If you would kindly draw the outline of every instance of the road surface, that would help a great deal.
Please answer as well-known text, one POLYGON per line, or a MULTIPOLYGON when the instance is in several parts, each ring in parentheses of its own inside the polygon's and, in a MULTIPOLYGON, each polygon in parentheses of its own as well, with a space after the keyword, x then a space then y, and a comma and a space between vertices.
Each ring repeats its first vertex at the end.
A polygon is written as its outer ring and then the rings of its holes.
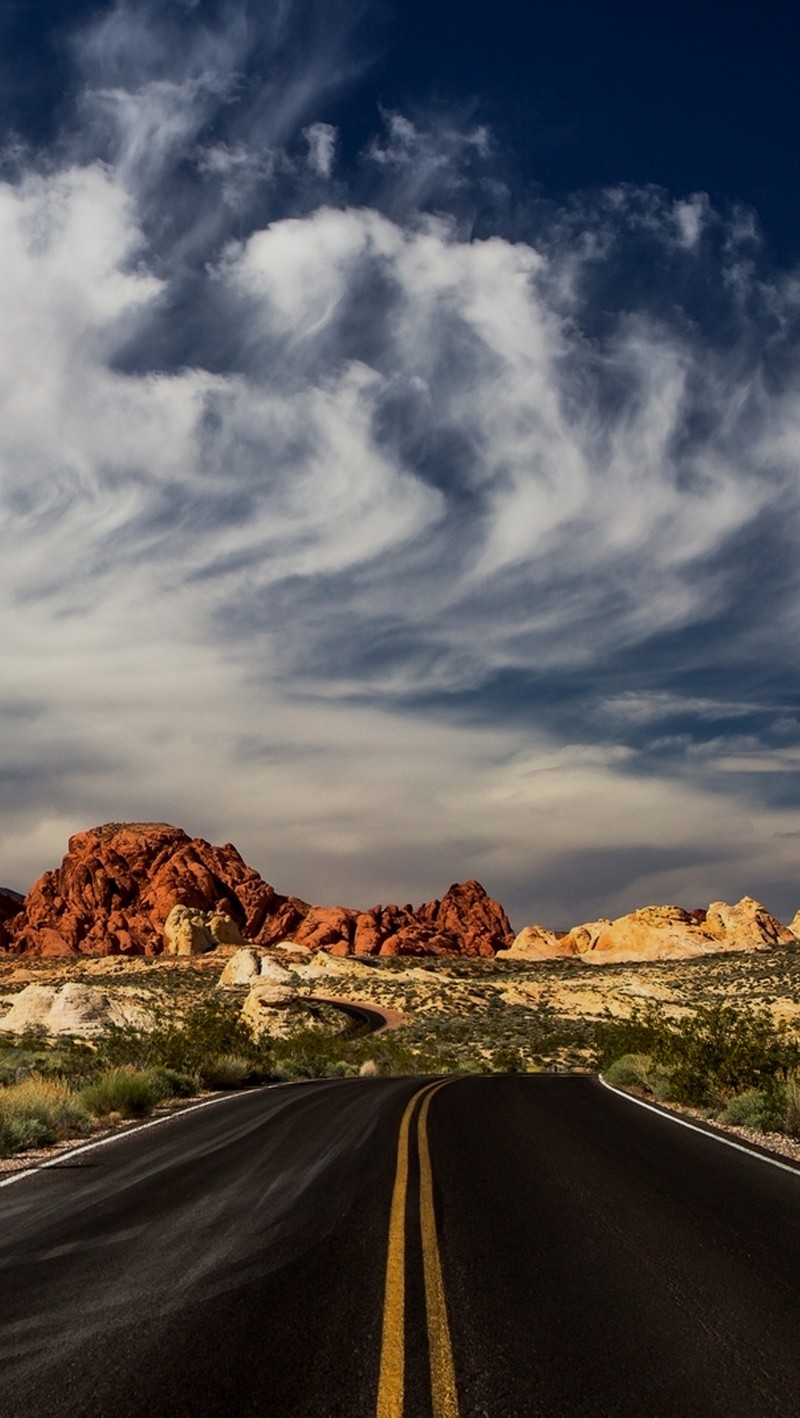
POLYGON ((426 1080, 342 1080, 248 1092, 75 1154, 0 1188, 0 1413, 5 1418, 207 1418, 656 1418, 761 1418, 800 1415, 800 1176, 720 1144, 614 1095, 589 1078, 537 1076, 426 1080))

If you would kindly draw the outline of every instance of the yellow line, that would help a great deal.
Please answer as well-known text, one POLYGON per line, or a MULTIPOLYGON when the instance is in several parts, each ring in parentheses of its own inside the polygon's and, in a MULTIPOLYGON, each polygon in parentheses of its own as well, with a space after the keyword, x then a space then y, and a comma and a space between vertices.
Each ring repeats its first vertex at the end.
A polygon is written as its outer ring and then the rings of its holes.
POLYGON ((433 1095, 451 1079, 435 1086, 427 1093, 419 1113, 417 1128, 420 1168, 420 1218, 430 1362, 432 1409, 433 1418, 460 1418, 444 1284, 436 1228, 430 1155, 427 1133, 427 1115, 433 1095))
POLYGON ((391 1204, 386 1271, 382 1337, 376 1418, 403 1418, 404 1397, 405 1323, 405 1225, 408 1178, 408 1141, 411 1118, 418 1101, 442 1084, 436 1083, 427 1085, 414 1094, 404 1112, 399 1130, 396 1171, 391 1204))

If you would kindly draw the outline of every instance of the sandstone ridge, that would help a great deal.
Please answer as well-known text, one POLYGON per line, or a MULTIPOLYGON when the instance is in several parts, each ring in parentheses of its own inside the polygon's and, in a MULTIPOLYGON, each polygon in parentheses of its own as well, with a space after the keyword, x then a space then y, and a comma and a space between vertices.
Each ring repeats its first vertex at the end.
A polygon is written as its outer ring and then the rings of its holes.
POLYGON ((734 905, 716 901, 705 910, 688 911, 676 906, 648 906, 613 920, 602 919, 574 927, 566 934, 556 935, 539 926, 529 926, 519 933, 510 949, 497 952, 500 959, 552 959, 579 957, 587 963, 596 964, 653 960, 674 960, 721 952, 764 949, 774 945, 792 942, 796 937, 800 913, 787 928, 757 900, 746 896, 734 905))
POLYGON ((288 941, 339 955, 465 955, 490 957, 511 943, 514 936, 502 907, 474 880, 452 886, 443 897, 418 906, 379 905, 363 912, 346 906, 320 907, 279 893, 242 859, 234 845, 214 846, 167 823, 110 823, 72 836, 60 867, 41 876, 23 901, 10 896, 4 920, 0 912, 0 948, 33 956, 203 954, 220 944, 269 946, 288 941))

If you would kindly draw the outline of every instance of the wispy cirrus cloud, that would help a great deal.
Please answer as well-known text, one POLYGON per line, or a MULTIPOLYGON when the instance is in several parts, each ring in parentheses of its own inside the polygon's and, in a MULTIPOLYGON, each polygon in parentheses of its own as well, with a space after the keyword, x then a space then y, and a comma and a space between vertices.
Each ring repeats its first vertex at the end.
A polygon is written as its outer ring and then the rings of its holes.
POLYGON ((481 875, 516 914, 564 922, 657 897, 769 891, 780 910, 792 905, 798 686, 788 652, 798 617, 798 280, 768 267, 749 213, 717 211, 703 194, 673 198, 657 188, 618 187, 550 204, 509 202, 508 167, 489 131, 462 113, 381 113, 361 154, 345 151, 330 101, 357 78, 367 53, 358 13, 305 4, 156 7, 131 1, 107 8, 74 38, 75 102, 52 149, 19 148, 0 193, 0 298, 6 321, 0 348, 0 496, 5 572, 0 624, 8 681, 4 740, 5 874, 23 884, 61 851, 65 831, 105 817, 166 816, 211 836, 233 837, 277 884, 323 900, 426 896, 456 876, 481 875))

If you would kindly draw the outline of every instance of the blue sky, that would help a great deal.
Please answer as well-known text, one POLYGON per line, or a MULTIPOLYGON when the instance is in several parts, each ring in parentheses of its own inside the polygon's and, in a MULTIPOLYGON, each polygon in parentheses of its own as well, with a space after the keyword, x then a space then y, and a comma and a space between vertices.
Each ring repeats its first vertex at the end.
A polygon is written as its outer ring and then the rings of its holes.
POLYGON ((787 917, 799 907, 798 526, 800 423, 797 23, 786 5, 709 7, 453 5, 189 3, 6 5, 0 23, 3 126, 0 150, 0 516, 3 522, 2 877, 20 890, 62 854, 68 833, 105 819, 167 819, 217 841, 231 840, 278 887, 320 902, 418 901, 474 875, 505 902, 514 922, 560 926, 662 900, 691 906, 750 892, 787 917))

